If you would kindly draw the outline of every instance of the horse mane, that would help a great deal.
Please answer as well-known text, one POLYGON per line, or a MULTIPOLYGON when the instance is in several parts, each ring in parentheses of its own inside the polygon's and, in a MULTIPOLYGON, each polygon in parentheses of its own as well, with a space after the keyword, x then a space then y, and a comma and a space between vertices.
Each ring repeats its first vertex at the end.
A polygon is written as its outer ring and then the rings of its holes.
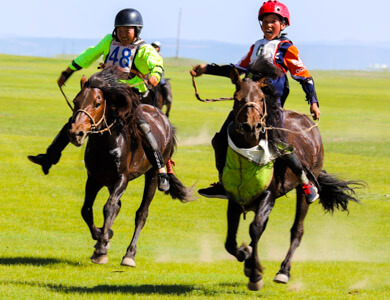
POLYGON ((283 72, 271 62, 263 57, 258 57, 260 58, 256 59, 254 63, 250 66, 249 70, 253 75, 256 78, 252 79, 256 81, 258 80, 265 77, 265 78, 276 79, 282 76, 283 72))
MULTIPOLYGON (((284 127, 282 124, 282 113, 277 101, 278 96, 274 87, 269 79, 276 79, 279 77, 283 76, 283 72, 271 62, 263 57, 259 57, 250 67, 250 71, 253 75, 253 80, 256 81, 265 78, 266 85, 261 88, 265 96, 266 105, 267 111, 267 117, 266 122, 268 127, 275 127, 279 128, 284 127)), ((284 131, 278 130, 268 130, 268 140, 273 141, 284 140, 285 136, 284 131)))
POLYGON ((140 102, 140 98, 132 89, 128 84, 120 81, 122 79, 128 79, 128 74, 118 67, 112 66, 107 66, 101 71, 92 75, 85 84, 87 86, 100 89, 102 92, 104 97, 115 116, 117 116, 121 119, 125 126, 129 128, 131 133, 137 134, 137 130, 136 119, 137 119, 136 110, 140 102))

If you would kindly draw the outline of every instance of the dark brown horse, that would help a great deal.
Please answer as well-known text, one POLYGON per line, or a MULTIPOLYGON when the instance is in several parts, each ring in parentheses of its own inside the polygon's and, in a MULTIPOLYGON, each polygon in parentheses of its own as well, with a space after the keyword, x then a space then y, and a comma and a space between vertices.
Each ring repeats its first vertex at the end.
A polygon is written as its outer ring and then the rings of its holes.
MULTIPOLYGON (((288 143, 294 146, 297 155, 314 182, 316 182, 320 191, 320 202, 325 210, 331 212, 335 209, 347 210, 348 202, 352 201, 359 202, 354 196, 355 192, 351 185, 361 185, 362 183, 355 181, 342 181, 327 173, 323 169, 324 151, 320 133, 308 116, 291 111, 283 111, 284 126, 288 131, 276 128, 281 128, 280 110, 276 104, 276 97, 272 92, 272 87, 264 87, 263 81, 254 81, 248 78, 242 80, 234 68, 231 78, 236 87, 233 110, 235 118, 229 129, 229 137, 236 147, 247 149, 257 146, 261 140, 268 140, 271 153, 277 153, 276 141, 285 139, 284 134, 286 134, 288 143), (265 95, 263 91, 268 91, 265 95)), ((296 209, 295 220, 291 230, 291 244, 286 256, 274 281, 280 283, 287 283, 290 277, 290 271, 293 254, 299 245, 304 231, 304 222, 309 206, 305 199, 304 193, 297 178, 290 169, 286 167, 282 158, 277 158, 274 163, 273 170, 264 189, 255 191, 252 198, 244 201, 228 190, 223 179, 229 198, 228 209, 228 231, 225 246, 226 250, 240 261, 244 261, 244 273, 249 279, 248 289, 253 290, 260 290, 263 284, 262 269, 258 255, 258 242, 265 228, 276 199, 284 195, 292 189, 296 189, 296 209), (250 226, 251 243, 237 248, 236 235, 241 214, 251 210, 256 214, 250 226)), ((268 70, 260 70, 263 74, 273 69, 273 64, 263 64, 268 70)), ((224 173, 229 163, 228 158, 224 173)), ((275 68, 275 77, 277 73, 275 68)))
MULTIPOLYGON (((111 228, 115 219, 121 208, 121 197, 127 186, 128 182, 140 176, 145 175, 144 193, 141 204, 136 213, 134 234, 121 265, 135 266, 136 247, 140 232, 145 224, 148 213, 149 206, 154 196, 157 185, 157 171, 153 168, 146 156, 142 139, 142 135, 136 124, 138 118, 144 118, 149 124, 159 147, 165 162, 171 157, 176 146, 174 129, 166 116, 159 110, 152 106, 139 103, 139 98, 128 85, 118 82, 123 75, 120 70, 112 67, 107 67, 102 71, 91 76, 88 81, 84 76, 81 80, 81 90, 74 100, 74 111, 69 135, 71 142, 78 147, 89 137, 85 153, 85 165, 88 172, 88 178, 86 183, 84 204, 82 208, 82 216, 89 228, 93 239, 97 241, 92 259, 94 263, 104 264, 108 261, 107 251, 110 239, 113 235, 111 228), (103 209, 104 221, 103 227, 99 228, 94 224, 92 207, 98 192, 104 186, 108 188, 110 195, 103 209)), ((183 201, 191 200, 192 192, 183 185, 174 174, 169 174, 170 190, 166 193, 183 201)))
POLYGON ((170 80, 167 78, 163 78, 165 79, 164 84, 160 82, 155 88, 151 89, 147 96, 141 99, 141 103, 152 105, 162 110, 164 105, 166 107, 165 114, 168 118, 171 109, 172 101, 172 93, 171 89, 170 80))

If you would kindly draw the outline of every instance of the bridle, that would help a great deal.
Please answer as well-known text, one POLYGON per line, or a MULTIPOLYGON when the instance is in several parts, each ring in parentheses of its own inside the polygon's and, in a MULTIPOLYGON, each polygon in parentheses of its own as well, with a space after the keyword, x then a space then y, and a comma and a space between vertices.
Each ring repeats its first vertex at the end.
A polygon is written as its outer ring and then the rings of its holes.
POLYGON ((239 115, 247 108, 249 107, 253 107, 259 114, 261 116, 259 124, 261 125, 261 132, 264 133, 266 132, 266 120, 267 116, 266 107, 266 102, 264 98, 264 105, 263 110, 258 103, 254 102, 247 102, 243 105, 242 106, 235 115, 235 124, 238 124, 237 129, 236 127, 237 132, 243 134, 244 132, 243 126, 242 123, 239 123, 238 120, 239 115))
POLYGON ((109 126, 105 115, 106 111, 106 100, 104 100, 103 106, 104 104, 103 112, 102 116, 99 121, 96 122, 92 115, 87 111, 84 109, 80 109, 75 112, 72 118, 72 122, 74 120, 79 113, 84 113, 89 118, 91 125, 91 129, 86 133, 91 134, 102 134, 108 130, 111 135, 111 131, 110 129, 116 124, 116 120, 114 120, 109 126), (105 128, 98 130, 97 127, 103 123, 105 124, 105 128))

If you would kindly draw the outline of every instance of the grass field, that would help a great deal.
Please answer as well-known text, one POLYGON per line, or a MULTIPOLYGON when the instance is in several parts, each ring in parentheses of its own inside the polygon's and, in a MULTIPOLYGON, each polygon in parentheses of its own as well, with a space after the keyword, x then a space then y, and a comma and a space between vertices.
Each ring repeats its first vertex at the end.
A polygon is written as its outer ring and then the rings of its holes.
MULTIPOLYGON (((294 193, 278 200, 260 244, 260 257, 265 268, 263 289, 258 292, 248 292, 242 266, 224 251, 226 228, 226 201, 201 197, 195 202, 184 204, 158 193, 152 203, 148 220, 139 240, 135 268, 121 267, 120 262, 130 241, 134 226, 134 214, 140 202, 143 178, 130 183, 122 199, 122 209, 113 227, 115 234, 111 242, 108 265, 95 265, 90 262, 94 244, 80 214, 86 177, 83 161, 84 148, 68 147, 64 152, 60 163, 52 168, 48 177, 38 167, 28 162, 26 155, 42 153, 71 114, 56 84, 57 77, 70 60, 23 57, 0 55, 0 201, 1 205, 0 232, 0 299, 133 299, 204 298, 233 299, 255 298, 278 299, 390 299, 390 293, 390 87, 390 72, 313 71, 322 111, 320 126, 325 147, 325 169, 346 179, 364 179, 370 187, 357 191, 362 205, 350 204, 350 213, 325 214, 318 202, 313 204, 306 219, 305 235, 293 262, 291 282, 286 286, 271 282, 289 246, 289 230, 293 220, 295 208, 294 193)), ((210 140, 226 117, 232 104, 228 102, 208 104, 198 102, 195 98, 188 72, 194 61, 166 59, 166 77, 171 78, 174 99, 171 120, 177 129, 179 146, 174 156, 177 176, 187 185, 206 186, 217 179, 210 140)), ((198 80, 201 97, 231 96, 233 88, 228 79, 204 76, 198 80)), ((308 107, 300 86, 290 80, 292 92, 285 107, 307 113, 308 107)), ((73 74, 65 89, 70 99, 78 92, 80 75, 96 73, 96 67, 73 74)), ((250 212, 238 231, 238 242, 249 242, 248 227, 253 216, 250 212)), ((99 193, 94 210, 98 225, 102 222, 102 207, 109 193, 99 193)))

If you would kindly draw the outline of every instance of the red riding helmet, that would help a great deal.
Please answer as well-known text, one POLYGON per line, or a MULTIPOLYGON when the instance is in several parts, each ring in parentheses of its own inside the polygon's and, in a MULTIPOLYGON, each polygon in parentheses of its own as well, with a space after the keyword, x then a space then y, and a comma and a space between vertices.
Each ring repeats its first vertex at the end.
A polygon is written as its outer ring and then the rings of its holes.
POLYGON ((275 0, 269 0, 266 2, 264 2, 259 11, 258 19, 261 21, 265 14, 273 13, 276 14, 280 16, 286 21, 287 25, 290 25, 290 15, 287 6, 280 2, 275 0))

